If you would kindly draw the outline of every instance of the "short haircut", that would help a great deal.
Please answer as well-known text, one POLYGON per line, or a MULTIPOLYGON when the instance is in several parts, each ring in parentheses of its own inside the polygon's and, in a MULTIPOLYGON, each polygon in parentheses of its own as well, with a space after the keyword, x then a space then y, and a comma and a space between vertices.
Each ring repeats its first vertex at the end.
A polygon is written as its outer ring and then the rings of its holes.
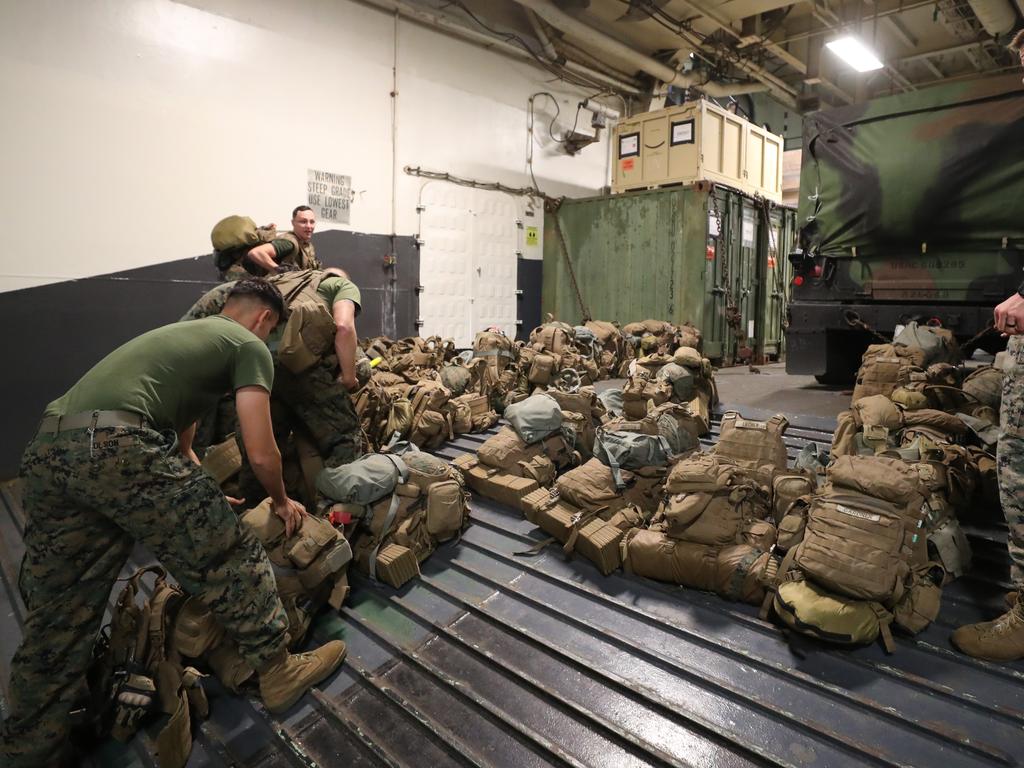
POLYGON ((226 304, 235 299, 249 299, 257 301, 276 312, 280 320, 286 319, 288 314, 286 306, 282 295, 275 285, 262 278, 246 278, 236 282, 227 295, 226 304))
POLYGON ((1007 47, 1013 51, 1017 52, 1024 48, 1024 28, 1023 28, 1017 32, 1007 47))
POLYGON ((300 212, 305 211, 312 211, 311 207, 307 205, 300 205, 295 208, 292 213, 292 218, 294 219, 296 215, 300 212))

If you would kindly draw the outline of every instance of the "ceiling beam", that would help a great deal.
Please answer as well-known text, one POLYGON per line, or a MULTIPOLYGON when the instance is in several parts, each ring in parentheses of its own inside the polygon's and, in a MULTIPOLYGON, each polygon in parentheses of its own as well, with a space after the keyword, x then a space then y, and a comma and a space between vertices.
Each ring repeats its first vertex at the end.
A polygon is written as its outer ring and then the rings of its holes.
POLYGON ((990 41, 986 39, 980 39, 975 41, 923 51, 906 56, 900 57, 894 61, 902 63, 912 62, 923 59, 928 59, 933 57, 966 52, 975 47, 982 48, 990 41))

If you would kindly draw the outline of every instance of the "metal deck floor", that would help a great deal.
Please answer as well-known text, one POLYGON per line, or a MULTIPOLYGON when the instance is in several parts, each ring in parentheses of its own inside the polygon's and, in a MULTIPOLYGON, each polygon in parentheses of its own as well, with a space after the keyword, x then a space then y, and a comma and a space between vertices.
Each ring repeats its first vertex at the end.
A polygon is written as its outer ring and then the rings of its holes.
MULTIPOLYGON (((459 542, 444 545, 423 565, 422 577, 397 590, 356 577, 351 600, 339 613, 320 617, 314 638, 342 637, 350 651, 343 669, 282 717, 270 716, 254 698, 211 696, 212 715, 200 728, 189 766, 609 766, 675 765, 719 767, 758 765, 817 766, 905 765, 933 767, 1017 765, 1024 761, 1024 664, 991 665, 954 653, 947 640, 952 627, 999 614, 1007 579, 1005 529, 986 521, 969 527, 976 558, 974 573, 945 589, 941 619, 916 638, 898 638, 898 653, 887 657, 878 644, 847 652, 781 633, 776 625, 758 620, 756 608, 724 601, 712 595, 619 573, 604 578, 584 559, 568 560, 553 546, 532 557, 516 555, 545 537, 517 513, 475 497, 471 524, 459 542)), ((15 587, 23 521, 15 486, 6 485, 0 523, 0 684, 5 687, 23 610, 15 587)), ((153 729, 126 746, 110 742, 83 760, 86 766, 155 766, 153 729)), ((821 419, 795 420, 786 438, 792 455, 808 440, 829 444, 832 425, 821 419)), ((462 436, 438 452, 447 459, 475 449, 488 435, 462 436)))

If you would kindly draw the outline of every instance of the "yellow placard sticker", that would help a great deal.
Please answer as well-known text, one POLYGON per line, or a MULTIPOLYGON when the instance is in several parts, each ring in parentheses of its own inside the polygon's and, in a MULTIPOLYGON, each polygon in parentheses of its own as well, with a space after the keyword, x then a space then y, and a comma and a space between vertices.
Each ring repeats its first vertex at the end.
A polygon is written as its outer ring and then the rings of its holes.
POLYGON ((536 246, 539 242, 539 234, 538 227, 528 226, 526 229, 526 246, 536 246))

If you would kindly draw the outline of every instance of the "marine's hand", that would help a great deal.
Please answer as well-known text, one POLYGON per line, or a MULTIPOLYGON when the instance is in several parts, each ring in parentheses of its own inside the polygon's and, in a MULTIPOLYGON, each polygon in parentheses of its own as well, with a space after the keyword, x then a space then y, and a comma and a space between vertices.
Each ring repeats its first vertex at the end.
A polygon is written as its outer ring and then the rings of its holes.
POLYGON ((245 498, 238 498, 230 496, 225 494, 225 497, 229 504, 233 506, 242 506, 245 502, 245 498))
POLYGON ((307 513, 303 505, 296 501, 286 497, 284 504, 273 503, 273 511, 281 518, 285 525, 286 533, 286 537, 289 537, 302 526, 302 519, 307 513))
POLYGON ((359 389, 359 384, 356 376, 354 375, 347 377, 343 374, 338 377, 338 381, 350 392, 353 392, 359 389))
POLYGON ((995 326, 997 330, 1006 335, 1015 335, 1024 333, 1024 298, 1019 293, 1014 293, 995 308, 994 313, 995 326))

